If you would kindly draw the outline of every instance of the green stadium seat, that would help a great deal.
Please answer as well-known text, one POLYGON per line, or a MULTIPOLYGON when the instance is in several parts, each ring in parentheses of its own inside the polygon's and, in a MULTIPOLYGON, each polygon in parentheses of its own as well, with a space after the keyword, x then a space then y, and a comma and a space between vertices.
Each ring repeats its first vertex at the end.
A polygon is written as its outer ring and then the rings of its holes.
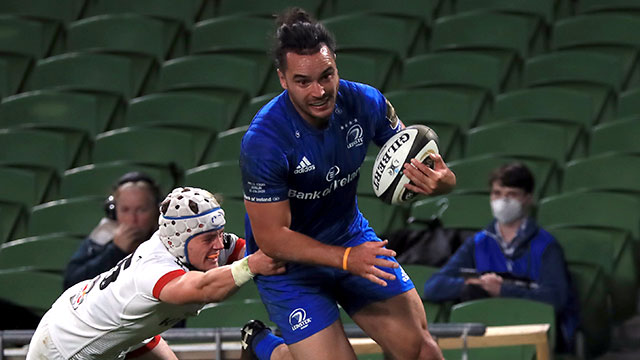
POLYGON ((576 12, 581 13, 609 12, 613 12, 636 11, 640 10, 640 5, 637 1, 633 0, 580 0, 576 5, 576 12))
POLYGON ((0 202, 7 202, 20 204, 27 209, 42 202, 49 188, 52 184, 53 173, 50 171, 6 166, 0 166, 0 202))
POLYGON ((32 59, 38 59, 46 56, 51 52, 55 38, 55 28, 32 19, 9 15, 0 15, 0 52, 19 55, 32 59))
POLYGON ((443 227, 448 228, 471 230, 479 230, 484 228, 492 220, 492 215, 489 203, 489 197, 488 193, 481 194, 477 193, 471 193, 467 194, 449 194, 446 196, 439 196, 417 201, 411 205, 410 214, 410 221, 413 226, 421 226, 435 219, 439 219, 443 227))
POLYGON ((269 18, 283 10, 294 5, 302 8, 317 18, 323 6, 324 0, 297 0, 293 2, 290 0, 255 1, 249 0, 218 0, 216 16, 241 15, 257 16, 269 18))
POLYGON ((331 12, 335 16, 359 13, 382 15, 389 17, 399 17, 414 18, 430 26, 433 19, 437 17, 437 12, 442 5, 443 1, 439 0, 409 0, 395 3, 383 0, 338 0, 334 2, 331 12))
POLYGON ((563 129, 545 124, 525 122, 505 122, 475 127, 468 132, 466 142, 465 157, 484 155, 496 155, 518 157, 530 157, 554 161, 558 164, 564 163, 567 157, 569 149, 567 132, 563 129))
POLYGON ((555 19, 564 15, 568 15, 570 8, 570 1, 541 0, 537 1, 519 0, 486 0, 482 1, 466 0, 456 0, 456 9, 457 13, 480 11, 485 11, 511 13, 536 17, 543 20, 547 24, 552 23, 555 19))
POLYGON ((486 54, 466 52, 451 52, 434 53, 407 58, 404 62, 398 86, 403 89, 422 87, 430 87, 464 89, 472 94, 483 93, 494 95, 510 89, 511 85, 511 74, 509 62, 486 54))
POLYGON ((541 226, 563 226, 617 229, 630 232, 635 242, 640 239, 640 203, 635 197, 623 194, 599 191, 581 192, 564 193, 542 199, 539 203, 537 213, 537 219, 541 226))
POLYGON ((567 163, 563 172, 562 187, 562 192, 585 191, 605 191, 629 193, 640 197, 640 154, 619 154, 610 152, 574 161, 567 163), (592 170, 602 167, 605 163, 607 170, 605 173, 592 170))
POLYGON ((74 165, 82 144, 80 139, 70 137, 63 134, 48 131, 32 129, 0 129, 0 165, 28 166, 53 169, 60 173, 74 165))
MULTIPOLYGON (((363 195, 371 197, 375 196, 372 184, 372 173, 375 160, 377 156, 366 156, 360 168, 360 177, 358 181, 357 190, 357 195, 363 195)), ((371 144, 370 147, 376 147, 375 145, 371 144)))
POLYGON ((336 60, 339 71, 340 78, 367 84, 380 89, 384 89, 389 79, 389 71, 391 71, 391 63, 383 63, 374 58, 367 56, 349 53, 345 53, 338 56, 336 60))
POLYGON ((38 61, 27 81, 26 90, 52 89, 96 92, 128 99, 136 96, 141 92, 146 74, 135 66, 135 62, 127 57, 109 54, 88 53, 67 53, 43 59, 38 61))
POLYGON ((26 229, 26 223, 25 216, 22 205, 16 203, 0 202, 0 244, 8 240, 15 239, 25 235, 26 229))
POLYGON ((243 238, 245 237, 245 218, 246 210, 244 204, 244 200, 232 197, 227 197, 223 196, 219 198, 220 204, 224 211, 226 220, 225 231, 233 233, 243 238))
MULTIPOLYGON (((554 310, 551 305, 541 302, 518 298, 506 298, 498 297, 465 302, 454 305, 451 309, 449 321, 453 323, 458 322, 473 322, 482 323, 488 326, 500 326, 534 324, 549 324, 550 328, 548 334, 550 347, 553 349, 555 342, 556 327, 554 310)), ((477 349, 469 349, 469 359, 516 359, 529 360, 533 358, 535 353, 535 346, 528 345, 524 346, 497 347, 477 349)), ((444 354, 446 358, 454 359, 460 357, 461 351, 457 350, 445 350, 444 354)))
POLYGON ((82 241, 82 238, 63 235, 47 235, 18 239, 0 245, 0 271, 8 269, 17 269, 35 271, 46 271, 63 274, 70 259, 77 249, 82 241))
POLYGON ((549 231, 556 239, 563 248, 566 260, 570 263, 586 263, 599 266, 605 274, 608 291, 611 295, 611 304, 613 320, 619 323, 635 315, 638 298, 637 290, 638 278, 636 263, 634 255, 634 245, 628 233, 623 231, 615 230, 596 229, 569 227, 550 227, 549 231))
POLYGON ((21 93, 17 95, 5 98, 0 104, 0 127, 12 128, 17 127, 33 127, 80 131, 93 138, 99 133, 105 131, 110 123, 115 111, 115 104, 104 98, 88 94, 42 90, 21 93))
POLYGON ((164 21, 170 21, 181 24, 189 29, 203 8, 203 0, 183 0, 179 1, 169 0, 138 0, 134 1, 126 0, 92 0, 87 8, 85 16, 89 16, 109 14, 133 13, 152 17, 160 19, 164 21))
POLYGON ((434 24, 431 37, 431 49, 435 51, 454 50, 472 50, 492 54, 502 57, 506 54, 515 54, 521 60, 544 51, 544 42, 543 23, 536 18, 496 12, 471 12, 438 18, 434 24))
POLYGON ((240 158, 241 140, 248 128, 248 126, 241 126, 218 133, 210 146, 205 153, 203 157, 202 163, 205 164, 221 161, 236 161, 240 158))
POLYGON ((93 163, 116 161, 130 161, 147 165, 163 166, 180 174, 184 169, 196 166, 202 155, 201 149, 197 149, 194 143, 194 138, 191 133, 185 131, 155 127, 125 127, 99 134, 96 138, 93 151, 93 163))
POLYGON ((594 358, 608 350, 611 339, 611 326, 610 311, 608 303, 606 280, 604 273, 598 266, 586 263, 569 263, 569 269, 573 283, 579 297, 580 309, 581 314, 579 331, 583 334, 585 349, 583 350, 588 358, 594 358))
POLYGON ((88 235, 104 215, 104 196, 87 196, 83 197, 57 200, 44 203, 33 207, 29 218, 28 229, 29 236, 49 235, 56 233, 62 233, 73 236, 84 236, 88 235))
POLYGON ((19 306, 23 306, 38 316, 42 316, 47 311, 62 292, 62 275, 35 271, 13 270, 0 270, 0 288, 13 290, 0 292, 0 299, 4 300, 19 306))
POLYGON ((406 227, 406 223, 408 215, 408 208, 404 206, 386 204, 377 197, 362 196, 358 196, 357 201, 358 207, 373 229, 379 237, 384 238, 384 236, 396 230, 406 227))
POLYGON ((233 127, 241 127, 250 125, 250 124, 254 117, 260 109, 280 93, 273 92, 251 98, 248 103, 243 106, 238 115, 235 122, 234 121, 233 127))
POLYGON ((539 199, 544 196, 558 193, 558 186, 557 182, 558 172, 554 162, 542 159, 509 157, 505 156, 480 155, 478 156, 472 156, 446 163, 449 167, 456 175, 457 183, 453 191, 461 193, 486 192, 490 192, 490 187, 488 181, 491 171, 505 164, 517 161, 526 165, 533 174, 535 181, 535 186, 533 194, 535 199, 539 199))
POLYGON ((48 0, 31 0, 27 1, 21 0, 3 0, 0 4, 0 14, 8 14, 34 18, 49 21, 53 21, 65 23, 72 21, 80 17, 82 11, 85 4, 85 0, 62 0, 53 2, 48 0))
POLYGON ((592 130, 591 139, 589 147, 589 153, 591 157, 608 151, 636 153, 640 151, 640 144, 637 140, 637 135, 640 130, 640 121, 636 118, 632 117, 627 119, 621 119, 607 123, 602 124, 595 126, 592 130))
POLYGON ((231 302, 225 301, 223 302, 211 304, 203 309, 197 316, 187 318, 187 328, 205 328, 228 327, 240 328, 251 319, 260 319, 269 326, 273 326, 272 322, 268 321, 268 314, 263 303, 258 301, 236 302, 231 302))
POLYGON ((150 176, 158 185, 162 194, 167 194, 174 188, 175 182, 174 176, 169 169, 162 167, 149 166, 126 161, 116 161, 91 164, 70 169, 64 172, 60 180, 59 198, 71 198, 87 196, 106 196, 112 192, 114 183, 123 175, 129 172, 138 171, 142 172, 150 176))
POLYGON ((225 198, 231 197, 241 199, 243 198, 243 192, 241 174, 240 168, 237 160, 224 161, 211 163, 199 166, 185 171, 184 182, 186 186, 192 186, 206 189, 218 196, 225 198))
POLYGON ((621 119, 640 115, 640 88, 634 88, 619 94, 617 110, 616 114, 616 118, 621 119))

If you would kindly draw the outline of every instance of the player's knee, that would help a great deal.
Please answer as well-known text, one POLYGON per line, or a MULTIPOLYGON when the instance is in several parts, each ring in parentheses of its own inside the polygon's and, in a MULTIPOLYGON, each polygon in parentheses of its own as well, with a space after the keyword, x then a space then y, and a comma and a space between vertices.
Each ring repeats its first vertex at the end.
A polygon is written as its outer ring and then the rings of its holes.
POLYGON ((442 354, 434 340, 429 337, 427 338, 422 338, 412 341, 401 349, 400 348, 400 353, 395 354, 394 359, 419 360, 442 360, 442 354))

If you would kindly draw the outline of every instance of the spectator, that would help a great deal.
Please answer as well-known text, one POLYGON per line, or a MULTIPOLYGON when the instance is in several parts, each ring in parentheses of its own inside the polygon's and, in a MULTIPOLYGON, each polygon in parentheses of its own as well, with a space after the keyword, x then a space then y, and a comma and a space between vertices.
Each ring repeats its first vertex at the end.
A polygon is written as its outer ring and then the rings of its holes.
POLYGON ((574 336, 578 321, 577 298, 572 289, 569 275, 561 247, 549 233, 537 225, 535 221, 529 214, 533 201, 534 177, 527 167, 520 163, 511 163, 502 166, 492 172, 488 182, 491 188, 490 203, 494 218, 487 227, 466 240, 442 268, 426 282, 424 296, 428 301, 463 301, 486 297, 515 297, 545 302, 553 306, 558 320, 559 350, 573 350, 574 336))

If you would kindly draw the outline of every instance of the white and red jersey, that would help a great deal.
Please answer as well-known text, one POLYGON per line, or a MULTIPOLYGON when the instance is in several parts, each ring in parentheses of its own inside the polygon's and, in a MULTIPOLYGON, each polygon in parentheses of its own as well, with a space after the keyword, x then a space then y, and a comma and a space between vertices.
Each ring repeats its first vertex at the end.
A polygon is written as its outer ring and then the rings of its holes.
MULTIPOLYGON (((148 241, 141 244, 135 252, 119 262, 117 266, 93 279, 84 281, 73 286, 63 293, 48 312, 50 334, 54 344, 65 359, 122 359, 127 352, 137 348, 155 336, 170 328, 185 317, 197 315, 204 304, 192 304, 178 305, 166 303, 159 300, 159 293, 168 282, 190 270, 179 262, 167 250, 155 233, 148 241)), ((220 255, 226 263, 230 263, 243 256, 239 250, 244 247, 244 239, 239 239, 220 255)), ((150 341, 150 347, 154 345, 154 341, 150 341)))

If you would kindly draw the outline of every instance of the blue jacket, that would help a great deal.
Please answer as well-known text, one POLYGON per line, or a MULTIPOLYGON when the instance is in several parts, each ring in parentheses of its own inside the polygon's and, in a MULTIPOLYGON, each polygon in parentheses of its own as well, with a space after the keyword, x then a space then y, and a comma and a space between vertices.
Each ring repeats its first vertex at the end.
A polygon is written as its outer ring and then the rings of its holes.
POLYGON ((120 249, 111 241, 103 245, 97 243, 88 237, 83 240, 80 246, 73 255, 65 271, 63 285, 65 290, 71 286, 81 281, 92 278, 113 267, 128 254, 120 249))
POLYGON ((499 243, 495 230, 495 220, 486 228, 465 241, 438 273, 434 274, 425 284, 424 295, 426 300, 437 302, 460 299, 464 284, 464 279, 459 273, 459 268, 473 268, 480 273, 491 272, 507 272, 519 277, 526 278, 535 283, 537 287, 528 287, 504 282, 499 296, 522 298, 544 302, 553 306, 558 319, 559 329, 566 347, 572 343, 579 319, 577 298, 573 290, 562 249, 551 234, 538 226, 533 219, 528 218, 524 228, 520 229, 514 240, 516 248, 511 256, 505 255, 499 243))

